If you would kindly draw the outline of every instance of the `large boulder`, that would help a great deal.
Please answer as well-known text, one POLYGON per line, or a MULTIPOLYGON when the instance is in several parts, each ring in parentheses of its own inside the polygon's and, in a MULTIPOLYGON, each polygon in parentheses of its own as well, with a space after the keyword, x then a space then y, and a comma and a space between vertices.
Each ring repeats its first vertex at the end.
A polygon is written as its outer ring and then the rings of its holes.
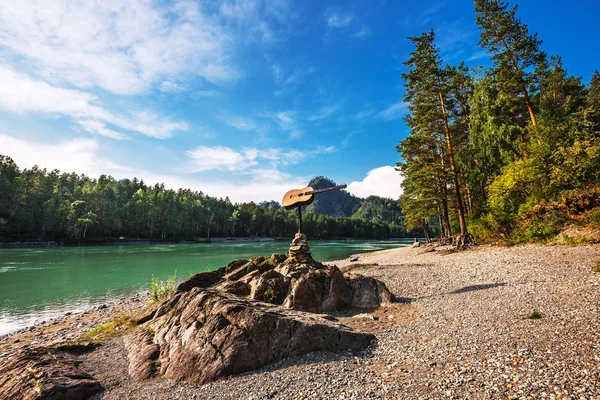
POLYGON ((297 233, 290 246, 289 257, 279 254, 274 254, 270 257, 255 257, 249 260, 237 260, 216 271, 197 274, 179 285, 178 289, 188 291, 194 287, 204 288, 213 287, 225 292, 263 301, 299 311, 318 312, 336 311, 349 307, 374 308, 382 304, 393 301, 393 296, 383 282, 355 274, 345 275, 334 265, 325 265, 313 259, 305 234, 297 233))
POLYGON ((37 348, 21 350, 6 362, 0 363, 0 399, 24 399, 28 400, 39 399, 52 399, 81 400, 86 399, 103 390, 102 386, 88 374, 79 369, 79 361, 68 353, 48 348, 41 347, 37 348))
POLYGON ((129 372, 133 378, 142 379, 160 376, 175 380, 184 380, 201 384, 223 377, 248 371, 279 360, 316 351, 337 351, 345 349, 356 351, 363 349, 374 339, 373 335, 354 331, 318 315, 291 310, 212 289, 193 288, 186 292, 176 292, 173 297, 159 306, 155 315, 135 332, 125 338, 129 361, 129 372))

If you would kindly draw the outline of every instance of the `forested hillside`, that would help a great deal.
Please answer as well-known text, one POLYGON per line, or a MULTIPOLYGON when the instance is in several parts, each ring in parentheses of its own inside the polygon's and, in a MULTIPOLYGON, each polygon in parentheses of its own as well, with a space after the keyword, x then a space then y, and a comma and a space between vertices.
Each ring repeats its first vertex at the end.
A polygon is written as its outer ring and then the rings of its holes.
MULTIPOLYGON (((119 180, 104 175, 94 179, 74 173, 63 173, 36 168, 20 170, 10 157, 0 155, 0 241, 31 240, 53 240, 73 242, 114 240, 118 238, 161 240, 202 239, 219 236, 291 237, 297 230, 297 217, 295 212, 283 210, 277 202, 250 203, 234 204, 227 199, 219 199, 188 189, 170 190, 161 185, 149 186, 134 178, 119 180)), ((310 238, 382 238, 407 236, 403 227, 377 218, 340 218, 308 212, 304 217, 304 231, 310 238)))
MULTIPOLYGON (((337 217, 348 217, 352 216, 361 203, 361 199, 354 196, 344 190, 335 190, 315 195, 313 203, 306 207, 306 212, 327 215, 337 217)), ((314 189, 322 189, 337 186, 337 183, 323 176, 312 178, 308 185, 314 189)))
POLYGON ((426 231, 431 224, 440 225, 442 241, 456 240, 458 246, 470 243, 475 235, 476 240, 543 240, 553 237, 567 223, 600 223, 593 209, 600 199, 596 186, 600 183, 600 74, 596 70, 588 85, 564 69, 560 55, 548 55, 542 49, 542 41, 518 17, 517 8, 496 0, 475 0, 475 18, 480 30, 480 46, 491 55, 492 67, 470 70, 462 63, 454 65, 445 63, 436 44, 436 36, 434 30, 409 38, 415 49, 404 64, 408 70, 403 76, 406 91, 404 99, 409 111, 405 121, 410 129, 410 135, 397 146, 403 160, 397 166, 404 176, 401 204, 409 228, 420 226, 426 231), (579 208, 565 211, 568 204, 576 204, 579 208))

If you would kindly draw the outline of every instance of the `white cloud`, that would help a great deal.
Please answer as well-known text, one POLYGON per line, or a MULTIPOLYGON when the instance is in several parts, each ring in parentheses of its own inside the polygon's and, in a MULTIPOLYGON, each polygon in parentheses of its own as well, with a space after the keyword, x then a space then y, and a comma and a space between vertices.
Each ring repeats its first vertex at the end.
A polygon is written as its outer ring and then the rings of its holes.
POLYGON ((278 96, 289 94, 293 92, 312 74, 317 70, 311 66, 301 65, 287 69, 277 63, 270 66, 275 81, 281 88, 275 91, 275 95, 278 96))
POLYGON ((259 174, 264 175, 265 167, 268 166, 268 170, 275 171, 279 174, 278 167, 296 164, 307 158, 313 157, 319 155, 332 153, 337 151, 336 146, 318 146, 314 150, 306 151, 301 151, 293 149, 267 148, 268 149, 246 148, 239 150, 235 150, 231 148, 222 146, 210 147, 204 146, 200 146, 186 152, 186 155, 190 158, 192 165, 188 172, 196 172, 214 170, 231 171, 229 172, 240 171, 250 175, 259 174))
POLYGON ((405 102, 399 102, 401 103, 396 103, 389 106, 385 109, 377 114, 377 117, 386 121, 401 118, 406 112, 407 107, 405 102))
POLYGON ((63 172, 74 172, 91 176, 98 176, 102 174, 122 175, 131 173, 132 169, 117 164, 105 158, 98 155, 99 146, 95 139, 79 138, 73 140, 50 143, 17 139, 10 136, 0 134, 0 151, 14 160, 20 168, 30 168, 37 164, 40 168, 57 169, 63 172))
POLYGON ((289 133, 290 138, 295 139, 301 138, 304 134, 304 132, 300 130, 294 130, 289 133))
POLYGON ((230 37, 210 15, 205 14, 197 3, 185 0, 176 1, 171 5, 160 7, 157 3, 143 0, 133 0, 124 2, 95 0, 73 2, 68 0, 46 1, 23 0, 4 2, 0 8, 0 44, 15 56, 20 57, 32 64, 40 74, 55 82, 65 82, 82 88, 99 87, 116 94, 139 94, 147 91, 155 85, 173 77, 190 76, 200 76, 212 82, 221 83, 238 79, 239 73, 231 63, 232 47, 230 37))
POLYGON ((347 190, 352 194, 358 197, 364 198, 373 195, 394 199, 398 199, 402 192, 401 184, 402 178, 398 171, 395 170, 394 167, 388 166, 383 166, 378 168, 373 169, 368 172, 366 177, 361 181, 355 181, 349 184, 347 190))
POLYGON ((40 168, 53 169, 58 169, 62 172, 74 172, 91 177, 97 177, 103 174, 109 174, 118 179, 136 177, 143 180, 148 186, 163 182, 166 187, 172 189, 187 188, 194 190, 200 190, 209 195, 223 198, 227 196, 234 202, 241 202, 271 200, 279 201, 286 191, 295 187, 304 187, 309 179, 305 177, 295 177, 272 168, 255 169, 251 180, 240 183, 231 181, 220 181, 216 182, 184 174, 156 173, 127 167, 116 163, 100 155, 101 149, 97 142, 93 139, 85 139, 79 138, 74 140, 51 143, 23 140, 0 134, 0 145, 1 153, 12 157, 20 168, 30 168, 37 164, 40 168))
POLYGON ((125 139, 128 137, 124 134, 105 127, 107 126, 102 122, 94 120, 82 120, 77 122, 87 131, 91 133, 112 138, 114 139, 121 140, 125 139))
POLYGON ((338 103, 337 105, 326 105, 320 108, 317 112, 313 113, 309 116, 306 119, 310 121, 314 121, 324 119, 329 117, 337 112, 341 107, 338 103))
POLYGON ((343 28, 348 26, 352 21, 354 17, 352 14, 347 14, 339 12, 333 12, 326 17, 328 26, 331 28, 343 28))
POLYGON ((364 119, 371 116, 375 113, 375 110, 370 106, 368 106, 366 107, 355 115, 356 118, 359 119, 364 119))
POLYGON ((369 35, 370 35, 371 32, 369 28, 363 25, 360 31, 357 32, 352 35, 352 36, 357 38, 362 39, 369 35))
POLYGON ((215 147, 209 147, 201 146, 185 153, 192 159, 194 166, 192 172, 196 172, 210 170, 222 170, 235 171, 245 169, 256 164, 256 153, 252 151, 247 152, 245 155, 230 148, 221 146, 215 147))
POLYGON ((287 0, 231 0, 227 1, 222 1, 219 8, 220 15, 243 32, 246 40, 271 44, 277 43, 281 42, 285 35, 285 27, 287 26, 292 15, 290 8, 290 2, 287 0))
POLYGON ((138 132, 148 136, 161 139, 170 137, 174 131, 186 130, 190 127, 184 122, 175 122, 157 114, 146 110, 132 112, 128 115, 113 114, 99 105, 99 99, 93 94, 79 90, 65 89, 52 86, 43 81, 33 79, 26 75, 0 65, 0 107, 16 113, 38 112, 58 116, 69 116, 81 121, 88 121, 82 126, 92 133, 99 134, 115 138, 123 138, 115 131, 110 132, 98 128, 105 123, 109 123, 129 131, 138 132))
POLYGON ((256 122, 250 118, 245 117, 232 114, 228 113, 220 113, 216 115, 217 118, 228 125, 240 130, 245 131, 253 130, 257 128, 256 122))

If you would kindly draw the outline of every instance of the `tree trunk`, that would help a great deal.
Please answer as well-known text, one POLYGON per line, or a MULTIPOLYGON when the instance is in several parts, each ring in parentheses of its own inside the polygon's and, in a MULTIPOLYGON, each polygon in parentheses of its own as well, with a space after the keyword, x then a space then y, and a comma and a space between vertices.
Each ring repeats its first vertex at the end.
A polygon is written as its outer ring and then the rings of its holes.
POLYGON ((427 221, 423 220, 423 228, 425 240, 426 245, 431 243, 431 241, 429 233, 428 225, 427 221))
POLYGON ((437 77, 438 91, 443 117, 444 126, 449 160, 452 173, 457 208, 460 230, 460 236, 456 244, 460 247, 469 244, 469 235, 467 229, 464 213, 463 203, 460 191, 458 175, 458 171, 455 163, 452 142, 447 114, 443 94, 441 88, 441 82, 439 76, 437 77))

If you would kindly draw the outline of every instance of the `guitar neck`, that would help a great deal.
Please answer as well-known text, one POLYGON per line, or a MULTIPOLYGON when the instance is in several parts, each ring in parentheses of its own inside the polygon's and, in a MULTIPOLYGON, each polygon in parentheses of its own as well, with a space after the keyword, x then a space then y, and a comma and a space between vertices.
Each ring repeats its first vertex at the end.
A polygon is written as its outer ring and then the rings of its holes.
POLYGON ((345 184, 341 185, 333 187, 321 189, 309 191, 310 192, 305 192, 304 195, 316 194, 334 190, 337 190, 346 188, 347 186, 348 185, 345 184))

